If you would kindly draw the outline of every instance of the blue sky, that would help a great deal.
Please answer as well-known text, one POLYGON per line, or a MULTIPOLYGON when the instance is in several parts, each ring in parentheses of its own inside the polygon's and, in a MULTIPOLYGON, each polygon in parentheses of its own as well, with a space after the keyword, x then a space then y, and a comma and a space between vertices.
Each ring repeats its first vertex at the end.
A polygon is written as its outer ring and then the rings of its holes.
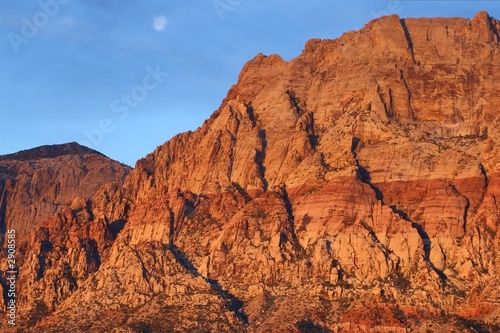
POLYGON ((343 32, 360 28, 373 18, 389 14, 398 14, 402 17, 472 17, 478 10, 487 10, 492 17, 500 18, 500 1, 363 1, 311 0, 307 1, 219 0, 185 1, 135 0, 1 0, 0 7, 0 110, 2 124, 0 131, 0 155, 41 145, 77 141, 120 161, 131 165, 179 132, 196 129, 220 104, 231 85, 235 83, 243 64, 260 52, 267 54, 277 53, 288 60, 300 54, 306 41, 312 38, 338 38, 343 32))

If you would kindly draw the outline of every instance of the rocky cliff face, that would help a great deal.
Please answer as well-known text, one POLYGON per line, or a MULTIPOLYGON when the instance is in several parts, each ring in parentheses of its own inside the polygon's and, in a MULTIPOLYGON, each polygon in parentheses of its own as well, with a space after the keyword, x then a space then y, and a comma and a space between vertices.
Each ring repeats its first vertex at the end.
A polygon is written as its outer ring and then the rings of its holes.
MULTIPOLYGON (((0 157, 0 243, 5 247, 6 230, 15 230, 16 238, 16 262, 31 265, 28 270, 21 270, 20 277, 23 287, 20 291, 24 298, 24 306, 28 305, 29 301, 38 301, 37 293, 30 281, 44 275, 51 263, 44 259, 43 254, 53 248, 47 238, 50 232, 58 237, 59 244, 66 235, 63 231, 71 230, 73 219, 88 219, 91 205, 90 199, 105 183, 114 182, 116 186, 121 185, 132 168, 114 161, 95 151, 74 143, 60 145, 44 146, 0 157), (39 225, 55 214, 59 214, 49 219, 55 228, 49 229, 39 225), (30 246, 30 239, 38 245, 30 246)), ((51 280, 57 287, 57 293, 62 294, 71 291, 75 284, 53 276, 51 280)), ((5 290, 7 265, 6 252, 1 251, 1 274, 0 279, 2 290, 5 290)), ((93 244, 82 243, 80 248, 87 255, 91 255, 93 244)), ((105 234, 99 241, 99 246, 105 246, 105 234)), ((85 275, 93 267, 89 261, 90 267, 81 273, 85 275)), ((46 295, 50 295, 50 290, 42 290, 46 295)), ((61 261, 58 265, 66 266, 61 261)), ((2 293, 6 299, 7 294, 2 293)))
POLYGON ((301 55, 287 63, 277 55, 259 55, 247 63, 218 110, 197 131, 180 134, 138 162, 123 186, 106 185, 90 200, 75 200, 69 209, 42 222, 30 238, 26 260, 21 268, 26 317, 38 322, 34 331, 58 331, 71 320, 75 325, 65 331, 136 332, 153 331, 332 332, 343 331, 404 332, 495 330, 500 326, 499 236, 500 154, 497 147, 500 97, 500 22, 480 11, 473 19, 402 19, 393 15, 370 22, 362 30, 347 33, 337 40, 310 40, 301 55), (34 316, 45 309, 43 319, 34 316))
POLYGON ((0 156, 0 227, 3 233, 5 228, 15 229, 21 238, 28 234, 37 225, 48 217, 68 207, 77 196, 92 197, 101 186, 109 182, 115 182, 122 184, 126 175, 130 172, 130 168, 110 159, 91 149, 81 146, 76 143, 70 143, 61 145, 45 146, 23 151, 13 154, 0 156))

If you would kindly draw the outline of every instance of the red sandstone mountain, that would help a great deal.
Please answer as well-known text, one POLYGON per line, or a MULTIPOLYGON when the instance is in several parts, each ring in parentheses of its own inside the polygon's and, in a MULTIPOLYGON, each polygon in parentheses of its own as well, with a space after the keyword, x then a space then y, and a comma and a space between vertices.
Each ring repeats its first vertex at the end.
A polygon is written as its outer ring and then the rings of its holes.
MULTIPOLYGON (((113 182, 121 186, 131 168, 110 159, 98 152, 74 143, 59 145, 45 146, 23 151, 13 154, 0 156, 0 244, 7 248, 6 230, 15 230, 17 247, 16 259, 22 263, 33 249, 26 246, 29 238, 40 237, 34 232, 39 225, 50 216, 62 214, 81 205, 86 206, 92 205, 89 200, 103 185, 113 182)), ((0 257, 0 287, 2 291, 6 290, 6 275, 7 265, 6 252, 1 252, 0 257)), ((34 290, 25 285, 29 280, 20 278, 23 284, 22 291, 31 296, 34 290)), ((22 271, 21 276, 41 273, 36 271, 22 271)), ((38 262, 39 267, 44 265, 43 259, 38 262)), ((46 248, 52 246, 48 243, 43 244, 46 248)), ((2 292, 4 299, 8 296, 2 292)), ((65 229, 69 223, 65 221, 65 229)))
POLYGON ((130 168, 108 158, 96 151, 79 145, 75 143, 61 145, 45 146, 23 151, 13 154, 0 156, 0 226, 15 229, 21 237, 46 218, 69 207, 72 201, 78 196, 91 197, 103 185, 110 182, 115 182, 122 184, 126 176, 130 172, 130 168))
POLYGON ((500 22, 480 11, 473 19, 401 19, 395 15, 372 21, 361 30, 350 32, 335 40, 310 40, 301 55, 287 63, 277 55, 259 55, 247 63, 218 110, 197 131, 180 134, 141 160, 122 185, 103 185, 90 200, 76 199, 70 208, 55 216, 47 217, 32 231, 20 271, 20 323, 37 332, 342 332, 446 332, 492 332, 500 328, 500 251, 498 198, 500 194, 499 110, 500 104, 500 22))

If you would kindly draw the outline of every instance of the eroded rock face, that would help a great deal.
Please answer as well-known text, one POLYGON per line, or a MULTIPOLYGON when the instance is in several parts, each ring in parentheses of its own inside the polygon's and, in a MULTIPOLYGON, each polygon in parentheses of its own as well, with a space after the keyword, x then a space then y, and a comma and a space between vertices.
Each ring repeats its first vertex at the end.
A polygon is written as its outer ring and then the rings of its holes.
POLYGON ((48 332, 63 328, 67 319, 74 321, 73 331, 97 330, 102 331, 246 331, 250 332, 365 331, 390 332, 467 330, 470 326, 492 331, 500 324, 498 275, 500 268, 499 208, 497 204, 500 188, 498 109, 500 102, 500 73, 499 22, 482 11, 472 19, 401 19, 395 15, 374 20, 359 31, 347 33, 337 40, 309 40, 302 54, 288 63, 276 55, 259 55, 247 63, 218 110, 197 131, 180 134, 138 162, 123 186, 104 187, 89 201, 76 200, 70 209, 43 222, 33 235, 26 252, 30 254, 23 273, 32 276, 23 295, 37 289, 49 294, 37 299, 54 313, 40 321, 35 331, 48 332))
MULTIPOLYGON (((100 216, 94 216, 91 198, 105 191, 107 187, 117 190, 129 173, 131 168, 112 160, 93 150, 73 143, 58 145, 44 146, 9 155, 0 156, 0 239, 3 245, 6 230, 15 230, 17 267, 19 271, 18 282, 23 287, 17 290, 18 307, 28 309, 53 309, 56 304, 74 291, 79 283, 99 267, 100 261, 99 255, 113 237, 113 225, 106 224, 100 216), (98 222, 89 224, 95 217, 98 222), (95 193, 102 187, 101 192, 95 193), (110 182, 114 184, 103 185, 110 182)), ((1 285, 6 286, 7 259, 4 252, 0 255, 1 263, 1 285)), ((120 205, 120 201, 112 196, 113 204, 108 205, 109 209, 120 205)), ((118 215, 123 216, 123 207, 118 215)))
POLYGON ((130 172, 131 168, 114 161, 91 149, 81 146, 76 143, 70 143, 61 145, 44 146, 9 155, 0 156, 0 224, 3 233, 6 229, 15 229, 18 236, 22 238, 42 221, 70 206, 74 198, 79 196, 91 198, 101 186, 109 182, 115 182, 122 184, 126 176, 130 172))

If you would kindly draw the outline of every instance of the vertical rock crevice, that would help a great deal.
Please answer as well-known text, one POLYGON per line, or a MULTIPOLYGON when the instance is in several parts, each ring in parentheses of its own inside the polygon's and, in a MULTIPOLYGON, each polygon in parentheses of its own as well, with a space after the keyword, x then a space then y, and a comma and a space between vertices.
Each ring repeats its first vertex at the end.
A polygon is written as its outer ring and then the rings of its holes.
POLYGON ((482 163, 478 166, 482 175, 484 179, 484 187, 487 188, 489 183, 489 178, 485 167, 482 163))
POLYGON ((479 167, 481 174, 481 175, 483 178, 483 187, 481 195, 478 206, 477 205, 477 210, 483 205, 484 201, 485 198, 488 191, 489 181, 489 177, 487 171, 487 170, 483 164, 482 163, 477 167, 479 167))
POLYGON ((261 145, 260 149, 256 150, 254 161, 257 166, 258 178, 261 180, 264 192, 268 190, 268 182, 266 178, 266 168, 264 164, 266 156, 267 143, 266 130, 264 129, 258 129, 258 139, 261 145))
POLYGON ((255 127, 256 127, 257 124, 256 123, 257 120, 255 114, 254 109, 251 102, 244 104, 246 108, 246 111, 250 121, 251 121, 253 129, 255 127))
POLYGON ((315 125, 314 112, 306 112, 305 106, 301 106, 301 100, 296 96, 295 92, 291 90, 287 90, 285 93, 287 94, 290 102, 290 106, 294 112, 296 118, 296 122, 298 122, 300 130, 306 133, 307 139, 311 148, 311 150, 315 150, 318 143, 319 138, 316 132, 315 125))
POLYGON ((171 210, 173 209, 169 208, 169 244, 174 245, 175 233, 175 213, 171 210))
POLYGON ((318 136, 315 130, 315 122, 314 115, 311 111, 304 116, 305 119, 301 123, 301 127, 300 125, 302 131, 306 132, 307 138, 311 147, 311 150, 315 150, 318 144, 318 136))
POLYGON ((408 99, 408 106, 407 104, 409 114, 408 115, 411 121, 412 120, 416 120, 415 117, 414 111, 412 105, 412 101, 413 97, 410 88, 403 70, 400 70, 400 78, 404 85, 405 89, 407 93, 408 99))
POLYGON ((394 116, 394 110, 391 109, 390 105, 386 102, 382 93, 382 90, 379 84, 377 82, 376 88, 377 94, 384 108, 384 111, 386 115, 389 119, 392 119, 394 116))
POLYGON ((406 21, 403 17, 403 19, 400 19, 401 25, 408 44, 408 51, 410 52, 413 62, 416 63, 415 57, 414 53, 413 42, 406 23, 406 21))
POLYGON ((450 182, 449 185, 453 192, 457 195, 465 199, 466 203, 464 208, 463 219, 463 228, 464 234, 466 231, 468 215, 470 207, 470 199, 468 198, 459 191, 454 184, 450 182))
POLYGON ((369 186, 374 192, 378 201, 379 200, 384 204, 383 200, 384 200, 383 194, 378 187, 377 187, 371 182, 371 178, 370 174, 367 169, 360 164, 358 159, 356 149, 361 141, 358 137, 353 137, 352 142, 351 148, 351 152, 353 156, 355 162, 357 175, 358 179, 369 186))
POLYGON ((288 230, 292 239, 291 240, 292 245, 295 252, 295 255, 300 256, 305 252, 305 249, 301 246, 295 231, 295 217, 293 211, 293 206, 291 202, 287 192, 286 185, 284 185, 279 188, 278 193, 284 205, 287 214, 287 218, 290 230, 288 230))
POLYGON ((285 92, 288 96, 290 102, 290 106, 294 112, 298 120, 305 112, 303 108, 300 105, 300 99, 296 97, 296 95, 294 91, 289 89, 290 90, 286 90, 285 92))
MULTIPOLYGON (((368 233, 372 238, 374 242, 378 244, 381 248, 386 258, 389 258, 389 255, 393 253, 393 251, 380 241, 374 230, 364 221, 361 221, 361 225, 368 233)), ((398 259, 398 265, 399 263, 399 257, 398 259)))

